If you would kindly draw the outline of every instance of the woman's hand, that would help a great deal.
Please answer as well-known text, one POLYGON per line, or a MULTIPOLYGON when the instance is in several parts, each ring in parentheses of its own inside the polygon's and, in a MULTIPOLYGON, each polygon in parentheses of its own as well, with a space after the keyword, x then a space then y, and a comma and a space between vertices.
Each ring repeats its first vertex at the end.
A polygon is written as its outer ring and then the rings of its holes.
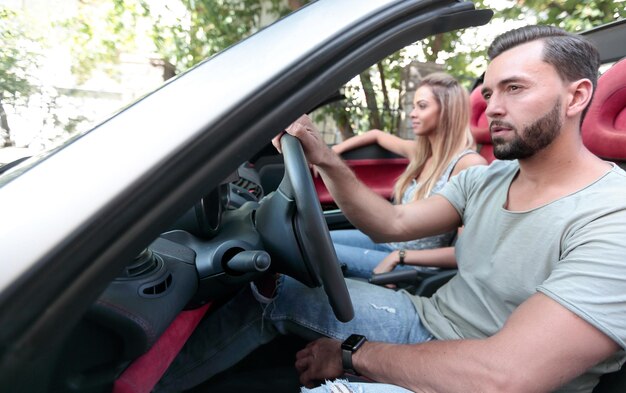
POLYGON ((373 273, 377 274, 389 272, 395 269, 399 262, 399 256, 398 251, 394 251, 390 253, 374 268, 373 273))
POLYGON ((296 361, 295 366, 300 376, 300 382, 308 388, 312 388, 325 380, 331 380, 339 377, 343 374, 343 370, 341 352, 341 344, 339 341, 327 338, 322 338, 310 343, 296 354, 296 361))

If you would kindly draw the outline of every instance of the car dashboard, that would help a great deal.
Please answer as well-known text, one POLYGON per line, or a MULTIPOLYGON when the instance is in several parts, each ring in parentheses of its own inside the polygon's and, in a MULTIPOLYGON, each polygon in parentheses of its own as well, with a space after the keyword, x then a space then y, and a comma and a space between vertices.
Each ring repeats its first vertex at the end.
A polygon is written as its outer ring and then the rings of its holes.
POLYGON ((110 392, 113 382, 128 365, 155 345, 182 311, 197 310, 208 303, 224 301, 271 266, 271 258, 263 248, 261 237, 255 227, 254 216, 264 193, 255 170, 245 163, 238 170, 205 196, 132 260, 126 266, 88 310, 69 336, 60 353, 53 384, 55 391, 71 391, 110 392))

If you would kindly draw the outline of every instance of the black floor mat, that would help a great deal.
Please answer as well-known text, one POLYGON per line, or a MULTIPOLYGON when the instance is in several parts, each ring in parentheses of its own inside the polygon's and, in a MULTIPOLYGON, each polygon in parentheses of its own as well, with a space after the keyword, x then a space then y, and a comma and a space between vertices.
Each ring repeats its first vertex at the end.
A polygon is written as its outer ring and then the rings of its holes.
POLYGON ((271 392, 282 393, 298 393, 301 385, 298 380, 298 375, 294 367, 295 353, 307 344, 304 340, 290 336, 280 336, 271 342, 260 347, 245 358, 239 363, 230 369, 219 374, 185 393, 229 393, 236 392, 259 393, 271 392))

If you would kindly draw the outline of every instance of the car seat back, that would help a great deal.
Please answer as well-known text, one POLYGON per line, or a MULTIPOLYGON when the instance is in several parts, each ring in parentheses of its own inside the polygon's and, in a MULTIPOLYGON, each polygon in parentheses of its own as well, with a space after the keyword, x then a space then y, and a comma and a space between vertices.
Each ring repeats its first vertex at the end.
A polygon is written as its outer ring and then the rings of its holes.
POLYGON ((612 373, 603 375, 600 379, 600 382, 596 386, 593 391, 593 393, 622 393, 626 391, 626 368, 622 367, 620 370, 612 373))
POLYGON ((581 131, 584 145, 594 154, 604 159, 615 162, 623 168, 626 168, 626 59, 623 59, 611 67, 599 78, 596 93, 583 122, 581 131))
POLYGON ((495 159, 493 152, 493 147, 490 134, 488 121, 485 113, 487 104, 481 93, 482 84, 478 84, 470 94, 470 104, 471 108, 470 123, 470 129, 479 149, 479 153, 490 163, 495 159))
MULTIPOLYGON (((626 59, 622 59, 605 72, 599 79, 595 95, 583 122, 581 131, 584 145, 594 154, 604 159, 615 162, 623 168, 626 168, 626 59)), ((592 393, 620 393, 626 391, 626 368, 622 367, 620 371, 604 375, 592 393)))

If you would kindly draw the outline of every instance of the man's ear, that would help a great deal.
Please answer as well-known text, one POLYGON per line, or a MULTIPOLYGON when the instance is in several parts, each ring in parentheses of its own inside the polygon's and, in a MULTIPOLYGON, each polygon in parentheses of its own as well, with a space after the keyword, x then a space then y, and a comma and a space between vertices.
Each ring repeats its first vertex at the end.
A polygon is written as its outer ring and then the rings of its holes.
POLYGON ((593 85, 589 79, 580 79, 580 80, 570 83, 566 115, 569 117, 574 117, 583 112, 583 111, 590 103, 593 93, 593 85))

